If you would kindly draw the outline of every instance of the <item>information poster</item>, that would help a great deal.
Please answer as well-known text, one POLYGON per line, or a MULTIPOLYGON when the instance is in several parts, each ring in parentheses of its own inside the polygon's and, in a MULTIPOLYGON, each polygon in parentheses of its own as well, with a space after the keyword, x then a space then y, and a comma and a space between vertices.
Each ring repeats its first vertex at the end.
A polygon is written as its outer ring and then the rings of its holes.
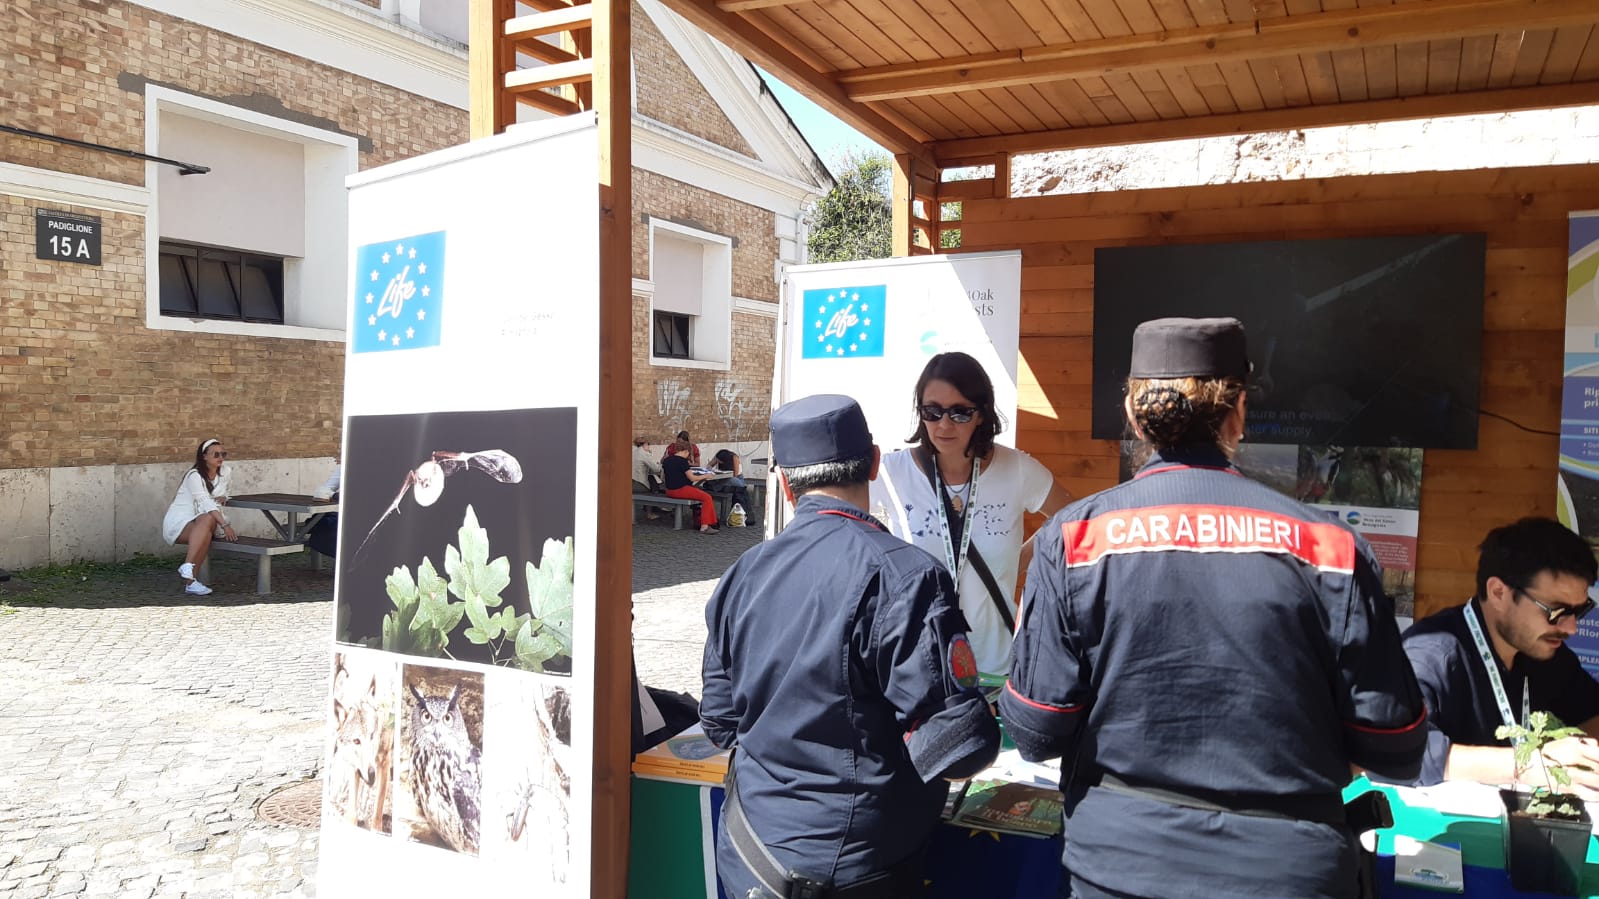
POLYGON ((1017 251, 954 254, 790 267, 783 292, 774 404, 809 395, 831 393, 851 396, 861 404, 876 442, 886 454, 906 446, 918 423, 913 410, 913 392, 919 375, 932 355, 950 351, 968 352, 983 365, 995 386, 996 406, 1008 424, 997 442, 1014 447, 1017 389, 1021 254, 1017 251))
MULTIPOLYGON (((1401 626, 1408 626, 1414 615, 1415 580, 1423 451, 1421 449, 1259 444, 1241 443, 1233 462, 1244 474, 1287 496, 1320 509, 1331 518, 1343 522, 1366 538, 1383 569, 1385 589, 1394 600, 1401 626)), ((1138 443, 1123 443, 1121 479, 1126 481, 1136 471, 1138 443)))
POLYGON ((597 139, 593 119, 571 118, 516 127, 513 132, 361 173, 349 179, 350 309, 345 386, 343 468, 318 888, 326 896, 436 896, 500 892, 556 897, 588 896, 590 822, 595 536, 593 467, 578 462, 597 457, 598 353, 598 269, 597 139))
MULTIPOLYGON (((1599 545, 1599 211, 1574 212, 1569 215, 1568 268, 1564 368, 1556 506, 1559 519, 1594 545, 1599 545)), ((1590 674, 1599 677, 1599 621, 1591 617, 1579 624, 1579 633, 1568 642, 1590 674)))

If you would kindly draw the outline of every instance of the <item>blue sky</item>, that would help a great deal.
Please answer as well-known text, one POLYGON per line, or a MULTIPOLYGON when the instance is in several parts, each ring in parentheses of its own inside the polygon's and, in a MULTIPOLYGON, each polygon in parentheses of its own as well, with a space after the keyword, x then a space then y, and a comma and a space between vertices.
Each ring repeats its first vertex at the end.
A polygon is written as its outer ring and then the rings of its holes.
POLYGON ((886 153, 886 150, 801 95, 764 69, 759 72, 808 142, 830 169, 836 168, 835 164, 844 152, 852 151, 858 155, 864 152, 886 153))

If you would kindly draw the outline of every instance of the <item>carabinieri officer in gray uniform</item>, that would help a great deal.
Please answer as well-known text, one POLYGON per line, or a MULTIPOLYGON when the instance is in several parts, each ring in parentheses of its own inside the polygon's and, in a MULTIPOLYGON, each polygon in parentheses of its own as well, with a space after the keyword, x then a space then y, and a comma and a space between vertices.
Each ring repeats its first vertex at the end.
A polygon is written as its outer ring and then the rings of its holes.
POLYGON ((1066 811, 1064 864, 1072 897, 1349 897, 1357 894, 1357 845, 1339 793, 1351 781, 1351 763, 1391 776, 1415 776, 1425 748, 1424 706, 1367 542, 1343 525, 1242 475, 1230 462, 1244 431, 1247 360, 1243 328, 1235 319, 1166 319, 1141 324, 1135 332, 1126 403, 1127 418, 1154 453, 1132 481, 1072 503, 1043 526, 1035 540, 1009 682, 999 704, 1007 732, 1031 761, 1062 756, 1066 811))
POLYGON ((716 851, 719 876, 728 897, 887 899, 919 891, 922 848, 937 823, 948 786, 942 779, 970 776, 990 764, 998 752, 999 728, 976 686, 977 669, 949 573, 933 556, 884 532, 865 512, 880 457, 859 406, 848 397, 823 395, 794 400, 772 414, 772 452, 795 516, 777 537, 748 551, 727 571, 708 603, 701 717, 707 736, 721 747, 735 747, 716 851))

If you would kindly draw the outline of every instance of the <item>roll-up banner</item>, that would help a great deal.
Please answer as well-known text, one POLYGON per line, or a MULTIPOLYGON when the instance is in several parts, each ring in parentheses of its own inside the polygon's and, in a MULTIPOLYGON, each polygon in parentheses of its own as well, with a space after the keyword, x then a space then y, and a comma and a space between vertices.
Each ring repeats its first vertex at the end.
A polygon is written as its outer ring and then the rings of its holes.
MULTIPOLYGON (((1593 545, 1599 545, 1599 211, 1570 212, 1568 223, 1568 267, 1563 385, 1556 501, 1557 517, 1593 545)), ((1567 641, 1591 676, 1599 677, 1599 616, 1590 616, 1579 623, 1578 633, 1567 641)))
POLYGON ((440 896, 510 892, 541 896, 587 896, 591 829, 596 471, 577 461, 597 458, 599 260, 596 128, 592 117, 566 117, 364 172, 349 178, 350 310, 344 398, 343 475, 318 884, 321 896, 440 896))
MULTIPOLYGON (((789 267, 783 289, 773 406, 807 395, 833 393, 851 396, 860 403, 877 444, 884 453, 903 448, 916 427, 912 397, 918 376, 932 355, 949 351, 968 352, 984 366, 996 389, 996 407, 1008 422, 997 442, 1014 447, 1017 392, 1021 251, 938 255, 789 267)), ((767 491, 774 515, 783 516, 780 490, 767 491)))

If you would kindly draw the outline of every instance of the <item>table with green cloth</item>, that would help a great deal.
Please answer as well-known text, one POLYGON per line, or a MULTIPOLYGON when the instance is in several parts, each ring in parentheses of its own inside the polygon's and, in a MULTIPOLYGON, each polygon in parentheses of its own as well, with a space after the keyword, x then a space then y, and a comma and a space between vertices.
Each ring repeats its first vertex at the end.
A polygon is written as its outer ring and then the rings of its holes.
MULTIPOLYGON (((715 880, 714 835, 720 820, 723 791, 719 786, 633 777, 633 804, 629 886, 631 899, 725 899, 715 880)), ((928 899, 969 899, 973 897, 1054 897, 1058 886, 1062 838, 1044 839, 1009 835, 946 824, 937 827, 929 850, 926 877, 928 899)), ((1549 895, 1512 890, 1504 867, 1503 824, 1501 819, 1451 816, 1429 808, 1406 806, 1394 788, 1361 779, 1347 788, 1346 797, 1375 787, 1389 795, 1396 827, 1378 831, 1377 885, 1382 899, 1439 899, 1439 891, 1394 885, 1393 835, 1397 834, 1461 846, 1466 897, 1537 899, 1549 895)), ((1599 848, 1591 837, 1581 896, 1599 899, 1599 848)))

